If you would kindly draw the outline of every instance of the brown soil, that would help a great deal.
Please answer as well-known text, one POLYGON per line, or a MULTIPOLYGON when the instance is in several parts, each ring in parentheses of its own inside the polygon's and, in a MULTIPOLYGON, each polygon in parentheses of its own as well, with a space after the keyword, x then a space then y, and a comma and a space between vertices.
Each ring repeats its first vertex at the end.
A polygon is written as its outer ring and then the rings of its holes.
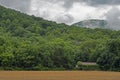
POLYGON ((120 72, 110 72, 94 71, 0 71, 0 80, 120 80, 120 72))

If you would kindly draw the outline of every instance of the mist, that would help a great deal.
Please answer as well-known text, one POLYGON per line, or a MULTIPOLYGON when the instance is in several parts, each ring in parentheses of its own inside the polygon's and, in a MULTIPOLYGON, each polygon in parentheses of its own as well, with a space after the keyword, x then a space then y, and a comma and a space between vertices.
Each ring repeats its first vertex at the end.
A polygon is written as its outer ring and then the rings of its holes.
POLYGON ((108 22, 108 28, 118 30, 120 30, 120 9, 116 7, 114 7, 111 9, 105 14, 107 22, 108 22))

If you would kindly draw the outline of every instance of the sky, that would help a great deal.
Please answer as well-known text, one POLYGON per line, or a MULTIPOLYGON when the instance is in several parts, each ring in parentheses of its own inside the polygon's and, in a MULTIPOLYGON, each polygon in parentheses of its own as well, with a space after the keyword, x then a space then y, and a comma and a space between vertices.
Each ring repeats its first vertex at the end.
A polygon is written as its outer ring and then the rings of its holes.
POLYGON ((28 14, 31 15, 33 15, 44 18, 45 19, 55 21, 59 23, 65 23, 69 25, 70 25, 77 22, 84 20, 91 19, 103 19, 107 20, 111 28, 120 29, 120 0, 0 0, 0 4, 10 8, 15 9, 28 14))

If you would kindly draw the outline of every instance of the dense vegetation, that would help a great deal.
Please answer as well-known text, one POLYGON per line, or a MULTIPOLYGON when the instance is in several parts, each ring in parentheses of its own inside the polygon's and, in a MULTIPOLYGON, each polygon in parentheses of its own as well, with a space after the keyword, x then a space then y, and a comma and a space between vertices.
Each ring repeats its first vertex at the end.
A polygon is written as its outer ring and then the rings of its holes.
POLYGON ((64 70, 68 70, 75 69, 76 64, 78 61, 89 62, 97 62, 101 69, 104 70, 115 70, 120 71, 120 31, 116 31, 104 29, 95 29, 83 28, 72 26, 68 26, 64 24, 57 24, 56 22, 48 21, 38 17, 30 16, 27 15, 23 13, 9 9, 3 8, 5 7, 0 6, 0 65, 1 69, 8 70, 6 69, 13 70, 53 70, 57 69, 64 70))

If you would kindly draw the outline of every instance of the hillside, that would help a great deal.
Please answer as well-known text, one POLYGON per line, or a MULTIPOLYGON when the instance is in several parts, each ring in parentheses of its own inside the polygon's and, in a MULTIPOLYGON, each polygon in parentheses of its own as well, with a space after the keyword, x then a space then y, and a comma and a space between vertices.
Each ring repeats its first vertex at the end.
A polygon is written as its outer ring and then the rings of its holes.
POLYGON ((81 21, 77 23, 73 24, 74 25, 80 27, 93 28, 100 28, 104 29, 107 28, 108 24, 107 26, 107 21, 103 20, 93 19, 89 19, 91 20, 87 20, 81 21))
POLYGON ((120 31, 115 31, 104 29, 96 29, 82 28, 74 26, 70 26, 63 24, 57 24, 56 22, 48 21, 38 17, 27 15, 23 13, 0 6, 0 58, 0 69, 9 70, 57 70, 55 69, 61 70, 65 69, 66 70, 70 70, 75 69, 78 61, 87 62, 97 62, 101 69, 102 70, 120 70, 120 41, 120 31))

